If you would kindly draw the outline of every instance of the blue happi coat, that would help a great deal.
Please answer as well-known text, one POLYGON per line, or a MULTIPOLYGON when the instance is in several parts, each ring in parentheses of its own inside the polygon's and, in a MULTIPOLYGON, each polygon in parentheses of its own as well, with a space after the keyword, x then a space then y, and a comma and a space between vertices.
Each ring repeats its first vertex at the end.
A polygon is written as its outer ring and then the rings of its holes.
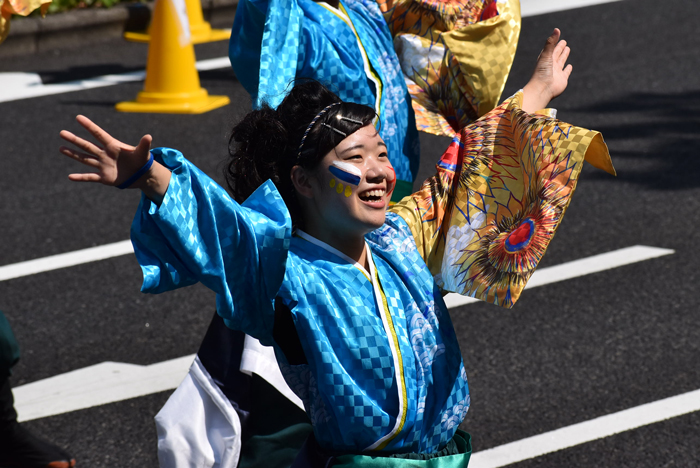
POLYGON ((245 332, 275 348, 280 367, 291 389, 302 399, 320 445, 327 449, 350 452, 378 450, 385 453, 433 452, 445 446, 465 416, 470 403, 467 381, 456 336, 442 296, 415 244, 413 234, 402 216, 389 212, 384 226, 367 235, 369 272, 338 251, 301 231, 293 235, 290 215, 273 183, 266 182, 240 206, 219 186, 173 149, 152 150, 157 160, 173 171, 170 184, 160 207, 143 197, 132 228, 132 241, 144 274, 143 291, 157 293, 201 282, 217 293, 217 310, 228 326, 245 332), (290 310, 308 364, 290 365, 273 339, 274 300, 282 301, 290 310))

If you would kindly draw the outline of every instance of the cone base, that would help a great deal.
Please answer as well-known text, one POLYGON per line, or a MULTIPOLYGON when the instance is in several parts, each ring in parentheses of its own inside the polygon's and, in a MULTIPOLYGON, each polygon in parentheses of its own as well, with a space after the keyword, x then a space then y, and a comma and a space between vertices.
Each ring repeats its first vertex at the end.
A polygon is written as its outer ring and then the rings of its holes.
POLYGON ((203 97, 195 96, 192 100, 182 99, 180 94, 176 94, 171 97, 164 93, 157 93, 161 96, 154 100, 151 93, 141 92, 137 97, 136 101, 127 101, 118 103, 115 107, 118 112, 146 113, 196 114, 201 114, 226 105, 230 103, 228 96, 212 96, 206 95, 203 97))
MULTIPOLYGON (((191 28, 191 44, 199 44, 227 40, 229 40, 232 31, 225 29, 212 29, 208 23, 205 23, 198 28, 191 28)), ((150 43, 150 34, 147 32, 125 32, 123 37, 127 40, 133 42, 146 43, 150 43)))

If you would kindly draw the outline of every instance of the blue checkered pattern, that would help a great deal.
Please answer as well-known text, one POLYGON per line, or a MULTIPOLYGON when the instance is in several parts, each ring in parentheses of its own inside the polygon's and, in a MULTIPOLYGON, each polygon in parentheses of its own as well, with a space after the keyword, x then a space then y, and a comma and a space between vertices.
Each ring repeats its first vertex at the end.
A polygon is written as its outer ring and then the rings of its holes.
MULTIPOLYGON (((235 204, 222 189, 172 150, 154 150, 155 157, 174 172, 166 196, 159 208, 145 198, 134 222, 132 235, 138 259, 144 270, 144 291, 159 292, 201 281, 217 293, 218 310, 228 325, 255 336, 264 343, 272 343, 273 300, 282 300, 290 309, 309 365, 291 366, 277 349, 281 368, 291 388, 302 398, 320 444, 332 450, 355 452, 362 451, 392 431, 400 414, 398 380, 390 340, 382 321, 372 283, 363 271, 328 250, 291 233, 289 215, 272 183, 265 183, 242 205, 235 204)), ((366 236, 399 342, 407 400, 406 420, 401 430, 382 451, 387 452, 435 452, 452 438, 469 405, 469 394, 459 347, 445 304, 423 259, 419 256, 409 228, 400 216, 388 212, 386 225, 366 236)))
POLYGON ((395 300, 390 300, 386 286, 385 291, 396 327, 402 331, 400 342, 404 356, 409 355, 413 357, 410 369, 404 361, 406 380, 412 379, 413 387, 409 386, 409 418, 413 409, 413 426, 410 431, 401 431, 405 438, 401 447, 411 447, 415 451, 431 452, 444 445, 454 434, 458 425, 450 425, 443 422, 444 415, 459 410, 462 421, 469 406, 469 391, 457 339, 446 306, 429 270, 419 254, 409 228, 403 218, 388 211, 385 225, 367 236, 374 255, 376 265, 384 284, 390 284, 396 287, 391 294, 395 300))
POLYGON ((285 0, 269 0, 268 14, 262 38, 261 57, 274 57, 274 60, 260 60, 259 77, 259 91, 257 100, 254 104, 256 108, 266 101, 275 108, 283 98, 286 86, 294 79, 298 60, 298 47, 303 14, 296 2, 285 0))
MULTIPOLYGON (((295 77, 314 78, 327 85, 343 100, 364 104, 374 108, 378 91, 365 73, 362 56, 354 33, 344 21, 311 0, 270 0, 268 4, 251 0, 241 0, 234 23, 229 52, 232 65, 237 76, 253 97, 254 106, 258 107, 265 101, 274 108, 281 102, 289 85, 295 77), (254 61, 259 58, 259 67, 254 61)), ((417 173, 419 160, 419 141, 410 99, 388 28, 375 2, 368 0, 347 0, 343 3, 370 61, 382 84, 382 93, 380 101, 381 135, 387 145, 388 153, 398 179, 412 183, 417 173)))
POLYGON ((291 232, 291 221, 283 201, 272 182, 265 183, 242 205, 238 205, 220 186, 184 159, 178 151, 161 148, 152 150, 156 160, 172 170, 173 176, 163 201, 159 207, 144 196, 132 227, 132 242, 144 276, 142 292, 158 293, 189 285, 199 281, 217 293, 217 309, 230 327, 246 331, 268 345, 272 344, 269 332, 273 324, 274 312, 271 303, 284 276, 284 269, 291 232), (259 317, 251 317, 242 311, 258 310, 259 317), (235 288, 229 288, 228 283, 239 285, 235 288), (218 218, 215 213, 227 213, 218 218))

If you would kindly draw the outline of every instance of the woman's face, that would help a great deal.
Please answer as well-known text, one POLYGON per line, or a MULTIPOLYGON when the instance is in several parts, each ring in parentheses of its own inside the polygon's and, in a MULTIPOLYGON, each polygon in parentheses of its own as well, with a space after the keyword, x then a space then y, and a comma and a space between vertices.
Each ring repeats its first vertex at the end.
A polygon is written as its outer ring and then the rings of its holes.
POLYGON ((310 181, 313 191, 312 203, 316 212, 314 221, 306 219, 306 225, 325 230, 327 234, 344 236, 351 235, 364 235, 384 224, 386 211, 396 182, 395 172, 387 156, 386 146, 376 129, 371 125, 367 125, 347 137, 325 156, 311 174, 310 181))

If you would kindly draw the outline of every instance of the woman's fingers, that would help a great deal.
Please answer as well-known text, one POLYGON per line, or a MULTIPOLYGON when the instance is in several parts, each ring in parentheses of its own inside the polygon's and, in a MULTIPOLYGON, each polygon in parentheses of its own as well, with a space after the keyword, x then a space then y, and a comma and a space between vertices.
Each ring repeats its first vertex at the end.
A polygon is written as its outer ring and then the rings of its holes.
POLYGON ((94 168, 99 168, 101 164, 94 156, 84 153, 78 152, 64 146, 59 147, 59 152, 81 163, 94 168))
POLYGON ((100 127, 88 118, 82 115, 78 115, 76 119, 80 125, 81 125, 87 130, 99 141, 105 146, 113 140, 115 139, 100 127))
POLYGON ((559 39, 561 34, 559 29, 555 28, 552 33, 547 39, 544 47, 542 53, 553 53, 555 49, 559 42, 559 39))
POLYGON ((567 47, 563 49, 561 53, 557 58, 555 63, 556 63, 559 69, 565 68, 564 67, 567 61, 570 54, 570 49, 571 48, 567 47))
POLYGON ((104 178, 102 174, 102 164, 95 158, 91 155, 78 152, 63 146, 58 149, 61 153, 81 163, 100 171, 100 173, 74 173, 69 175, 69 180, 80 182, 100 182, 104 183, 104 178))
POLYGON ((77 136, 71 132, 66 130, 62 130, 59 134, 61 138, 77 147, 85 152, 97 157, 102 155, 102 149, 98 147, 92 143, 77 136))
POLYGON ((573 68, 574 67, 570 64, 566 66, 563 71, 565 78, 568 80, 572 72, 573 68))
POLYGON ((79 182, 101 182, 102 180, 101 175, 94 173, 74 173, 69 175, 69 180, 79 182))
POLYGON ((148 134, 142 137, 137 146, 134 150, 137 153, 143 153, 147 154, 150 150, 151 145, 152 141, 152 135, 148 134))
POLYGON ((553 52, 553 58, 555 61, 560 59, 563 54, 565 53, 566 49, 568 49, 566 40, 560 40, 556 45, 553 52))
POLYGON ((108 185, 115 185, 118 180, 128 179, 129 175, 134 173, 148 161, 148 156, 152 139, 151 135, 144 135, 136 147, 125 144, 114 138, 84 115, 78 115, 75 120, 88 131, 104 147, 101 147, 66 130, 60 132, 60 137, 75 147, 61 146, 58 152, 97 171, 92 173, 76 173, 68 175, 70 180, 81 182, 98 182, 108 185))

